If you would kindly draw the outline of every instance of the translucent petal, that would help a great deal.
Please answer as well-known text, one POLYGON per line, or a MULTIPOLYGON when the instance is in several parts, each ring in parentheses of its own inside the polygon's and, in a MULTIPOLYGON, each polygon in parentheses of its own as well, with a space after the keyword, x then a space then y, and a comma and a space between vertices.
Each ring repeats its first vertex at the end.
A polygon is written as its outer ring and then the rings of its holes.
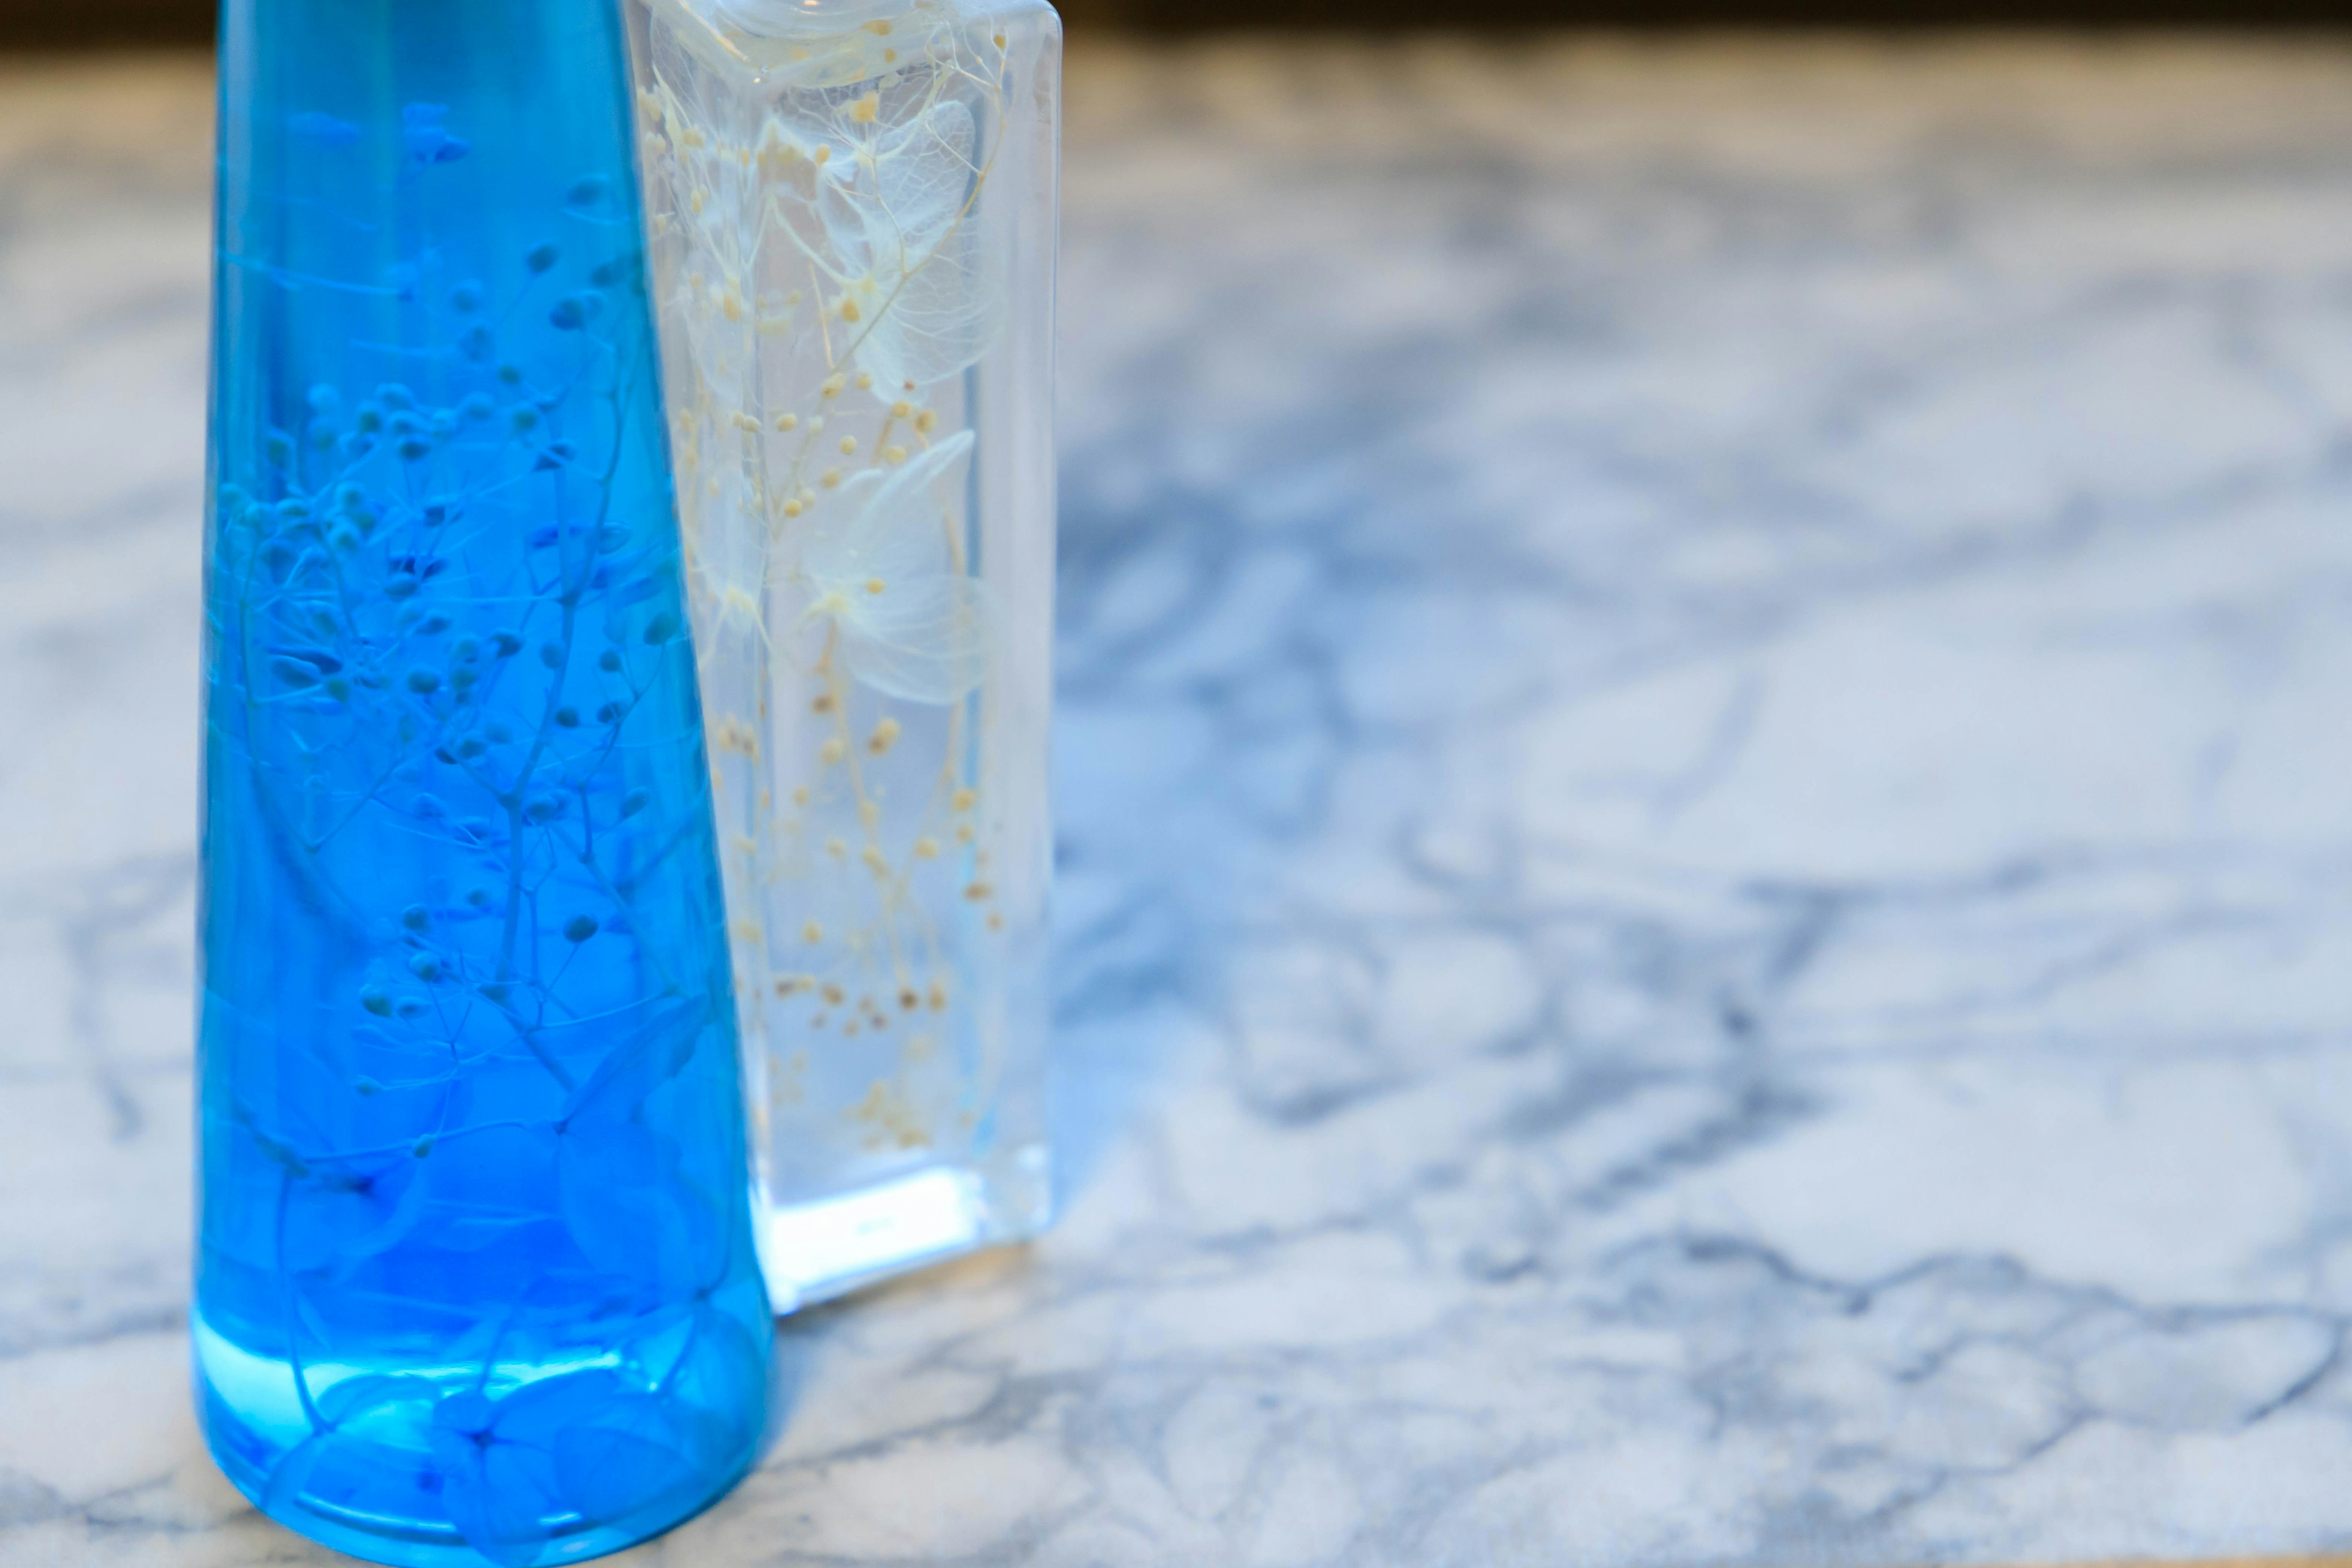
POLYGON ((551 1452, 562 1434, 635 1393, 627 1380, 606 1368, 590 1368, 583 1371, 539 1379, 516 1389, 493 1405, 492 1426, 498 1440, 526 1445, 551 1452))
POLYGON ((593 1519, 614 1517, 639 1504, 646 1479, 644 1466, 659 1464, 659 1456, 633 1449, 625 1456, 640 1467, 637 1475, 593 1475, 562 1458, 573 1435, 601 1427, 638 1433, 658 1445, 671 1431, 657 1401, 608 1369, 593 1368, 531 1382, 492 1403, 472 1394, 448 1400, 436 1409, 430 1439, 452 1519, 477 1550, 500 1564, 534 1563, 545 1546, 549 1523, 574 1511, 593 1519))
POLYGON ((314 1403, 321 1419, 331 1426, 342 1426, 390 1406, 437 1403, 444 1390, 430 1378, 417 1374, 362 1374, 342 1379, 319 1395, 314 1403))
POLYGON ((937 575, 898 582, 880 595, 861 595, 840 618, 844 663, 855 679, 885 694, 915 702, 937 704, 953 703, 981 685, 994 647, 997 616, 993 598, 984 584, 966 576, 937 575))
POLYGON ((971 161, 975 132, 970 110, 950 100, 881 138, 875 160, 877 196, 863 211, 866 255, 882 297, 853 355, 883 386, 926 385, 967 369, 987 351, 1003 321, 1003 300, 982 266, 982 215, 971 200, 978 174, 971 161))
POLYGON ((410 1234, 424 1212, 428 1188, 425 1163, 403 1151, 381 1156, 336 1162, 292 1183, 288 1191, 281 1243, 282 1266, 298 1273, 350 1265, 389 1250, 410 1234))
POLYGON ((764 1346, 740 1323, 708 1302, 698 1305, 691 1336, 676 1366, 670 1369, 665 1384, 682 1415, 698 1418, 687 1423, 706 1449, 705 1463, 726 1450, 751 1444, 760 1434, 749 1422, 751 1405, 740 1397, 740 1389, 763 1384, 770 1373, 764 1346))
POLYGON ((877 190, 865 218, 869 257, 878 270, 909 273, 938 249, 971 204, 977 170, 972 159, 977 129, 968 106, 950 99, 934 104, 923 114, 877 137, 871 171, 877 190))
POLYGON ((431 1434, 432 1449, 441 1480, 441 1494, 450 1518, 471 1547, 501 1568, 525 1568, 538 1561, 551 1534, 548 1525, 565 1512, 551 1456, 519 1444, 480 1439, 478 1435, 436 1427, 431 1434))
POLYGON ((664 1298, 679 1296, 710 1284, 722 1271, 726 1255, 725 1217, 714 1197, 697 1189, 684 1168, 675 1142, 637 1123, 595 1123, 572 1129, 560 1140, 557 1160, 560 1206, 567 1229, 582 1253, 609 1273, 651 1285, 664 1298))
MULTIPOLYGON (((791 0, 709 0, 706 15, 719 31, 729 52, 755 62, 763 85, 772 90, 833 87, 870 79, 889 66, 882 57, 885 47, 895 44, 900 52, 919 53, 921 43, 908 31, 923 15, 895 18, 899 28, 887 39, 861 29, 845 29, 834 8, 827 6, 813 16, 791 0)), ((848 13, 853 19, 879 8, 853 9, 848 13)))
POLYGON ((303 1498, 333 1438, 332 1431, 314 1434, 288 1451, 270 1471, 259 1504, 280 1520, 298 1513, 303 1498))
POLYGON ((855 359, 882 384, 926 386, 957 374, 977 363, 992 347, 1003 321, 1003 295, 979 264, 979 240, 969 224, 948 239, 923 267, 907 275, 874 319, 872 327, 855 352, 855 359))
POLYGON ((822 592, 864 593, 866 584, 877 579, 886 584, 949 573, 951 562, 939 484, 954 474, 974 442, 971 431, 961 430, 893 468, 863 470, 843 485, 833 506, 813 531, 803 560, 804 569, 822 592))
POLYGON ((682 1070, 700 1043, 703 1029, 711 1021, 709 1005, 674 996, 648 1007, 644 1024, 625 1040, 612 1048, 569 1096, 558 1131, 567 1131, 593 1122, 635 1121, 646 1097, 662 1083, 682 1070))
POLYGON ((1002 319, 1001 296, 984 281, 979 211, 972 203, 981 172, 973 162, 978 132, 969 106, 948 99, 863 140, 835 141, 810 207, 831 262, 844 279, 853 281, 865 316, 846 354, 885 386, 925 385, 967 368, 985 352, 1002 319))
POLYGON ((289 1451, 270 1472, 262 1501, 276 1517, 299 1516, 309 1508, 391 1514, 410 1501, 422 1480, 433 1485, 437 1466, 429 1451, 433 1413, 444 1391, 428 1377, 404 1374, 363 1374, 341 1380, 318 1396, 313 1406, 323 1427, 289 1451))
POLYGON ((439 1252, 469 1255, 462 1265, 449 1258, 444 1264, 477 1269, 487 1289, 524 1288, 542 1247, 559 1244, 553 1233, 559 1224, 549 1212, 554 1197, 555 1160, 560 1141, 549 1127, 489 1127, 442 1140, 422 1163, 429 1193, 415 1232, 419 1242, 439 1252))
POLYGON ((642 1393, 624 1393, 581 1410, 576 1418, 553 1436, 552 1447, 558 1477, 572 1506, 586 1519, 619 1521, 636 1514, 685 1504, 698 1487, 709 1484, 691 1440, 662 1397, 642 1393))

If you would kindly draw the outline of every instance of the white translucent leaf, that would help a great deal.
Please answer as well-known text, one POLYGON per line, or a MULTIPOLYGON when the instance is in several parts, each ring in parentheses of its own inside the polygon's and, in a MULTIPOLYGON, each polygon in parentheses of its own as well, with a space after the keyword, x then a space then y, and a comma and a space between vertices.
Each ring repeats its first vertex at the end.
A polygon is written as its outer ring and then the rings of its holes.
POLYGON ((965 576, 940 575, 916 579, 865 599, 839 617, 844 663, 855 679, 884 694, 919 703, 944 704, 956 701, 978 687, 983 679, 995 641, 997 616, 993 597, 984 584, 965 576))
POLYGON ((974 442, 969 429, 955 433, 893 468, 865 469, 844 483, 813 531, 803 565, 821 590, 863 591, 863 584, 877 578, 887 584, 949 572, 951 564, 939 483, 955 473, 974 442))
POLYGON ((980 361, 994 344, 1003 321, 1003 289, 981 267, 977 229, 969 222, 946 239, 923 266, 906 276, 882 303, 853 357, 881 386, 922 388, 958 374, 980 361))
POLYGON ((937 249, 971 204, 977 170, 972 160, 978 133, 969 108, 961 102, 947 99, 903 125, 892 127, 876 138, 870 165, 877 193, 866 219, 866 237, 876 264, 910 272, 937 249))
POLYGON ((786 0, 685 0, 688 9, 699 13, 728 55, 756 68, 761 87, 770 90, 843 86, 883 74, 898 53, 926 54, 921 37, 909 35, 908 28, 920 23, 922 12, 904 16, 901 7, 884 0, 827 0, 822 6, 786 0), (885 16, 898 23, 888 38, 864 30, 860 24, 885 16))
POLYGON ((685 510, 695 608, 704 618, 697 630, 714 637, 723 626, 755 634, 759 606, 764 598, 767 555, 767 523, 740 473, 731 469, 721 474, 718 493, 698 495, 685 510))
POLYGON ((1002 317, 1002 296, 982 268, 982 210, 976 204, 976 128, 969 107, 950 99, 882 134, 846 163, 842 174, 843 206, 854 210, 858 232, 848 234, 848 215, 828 215, 828 226, 845 258, 861 264, 866 281, 856 295, 866 316, 851 356, 883 386, 926 385, 969 368, 991 347, 1002 317))

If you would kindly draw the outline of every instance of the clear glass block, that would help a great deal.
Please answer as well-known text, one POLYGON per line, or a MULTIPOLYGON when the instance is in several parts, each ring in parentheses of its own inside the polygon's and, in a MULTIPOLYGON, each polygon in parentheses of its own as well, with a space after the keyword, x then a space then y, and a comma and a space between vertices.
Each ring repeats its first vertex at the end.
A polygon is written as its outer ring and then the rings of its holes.
POLYGON ((751 1066, 769 1281, 781 1310, 962 1249, 1034 1234, 1051 1209, 1045 1109, 1054 493, 1050 421, 1060 40, 1059 18, 1036 0, 628 0, 641 168, 742 1035, 751 1066))

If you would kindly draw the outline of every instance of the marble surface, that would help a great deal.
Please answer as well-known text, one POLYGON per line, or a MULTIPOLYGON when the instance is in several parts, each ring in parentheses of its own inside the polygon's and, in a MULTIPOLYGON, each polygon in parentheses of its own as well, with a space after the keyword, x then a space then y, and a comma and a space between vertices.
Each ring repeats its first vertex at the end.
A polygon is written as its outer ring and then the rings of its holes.
MULTIPOLYGON (((1400 1568, 1856 1564, 2326 1550, 2352 1533, 2352 46, 2001 43, 1087 47, 1074 54, 1067 217, 1060 994, 1066 1219, 1052 1236, 784 1323, 785 1416, 764 1468, 714 1512, 624 1561, 650 1565, 1396 1565, 1400 1568)), ((196 542, 205 317, 206 79, 192 61, 0 68, 0 1565, 326 1563, 243 1506, 202 1458, 184 1397, 196 542)))

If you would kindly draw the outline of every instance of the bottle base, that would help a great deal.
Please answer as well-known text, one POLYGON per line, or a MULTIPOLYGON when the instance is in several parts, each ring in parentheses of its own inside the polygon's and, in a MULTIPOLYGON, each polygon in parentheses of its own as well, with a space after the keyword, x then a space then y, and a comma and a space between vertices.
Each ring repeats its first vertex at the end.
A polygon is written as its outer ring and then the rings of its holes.
POLYGON ((909 1271, 983 1248, 1030 1239, 1045 1229, 1052 1215, 1046 1150, 1031 1144, 998 1168, 941 1163, 814 1199, 773 1205, 766 1213, 763 1258, 771 1299, 780 1316, 909 1271))
MULTIPOLYGON (((754 1447, 745 1442, 721 1468, 713 1452, 647 1460, 637 1431, 595 1445, 596 1408, 610 1412, 618 1402, 596 1399, 562 1415, 593 1435, 583 1451, 634 1498, 593 1520, 554 1500, 563 1492, 557 1471, 575 1461, 551 1447, 531 1447, 487 1432, 470 1440, 478 1452, 453 1462, 446 1421, 435 1421, 435 1406, 476 1396, 450 1391, 430 1374, 357 1373, 324 1389, 312 1409, 333 1406, 338 1386, 375 1385, 384 1395, 320 1431, 299 1404, 291 1364, 241 1349, 198 1319, 194 1320, 196 1404, 208 1450, 226 1478, 259 1511, 294 1532, 358 1559, 398 1568, 537 1568, 583 1562, 628 1549, 682 1523, 723 1497, 751 1468, 754 1447)), ((581 1374, 554 1372, 549 1381, 581 1374)))

